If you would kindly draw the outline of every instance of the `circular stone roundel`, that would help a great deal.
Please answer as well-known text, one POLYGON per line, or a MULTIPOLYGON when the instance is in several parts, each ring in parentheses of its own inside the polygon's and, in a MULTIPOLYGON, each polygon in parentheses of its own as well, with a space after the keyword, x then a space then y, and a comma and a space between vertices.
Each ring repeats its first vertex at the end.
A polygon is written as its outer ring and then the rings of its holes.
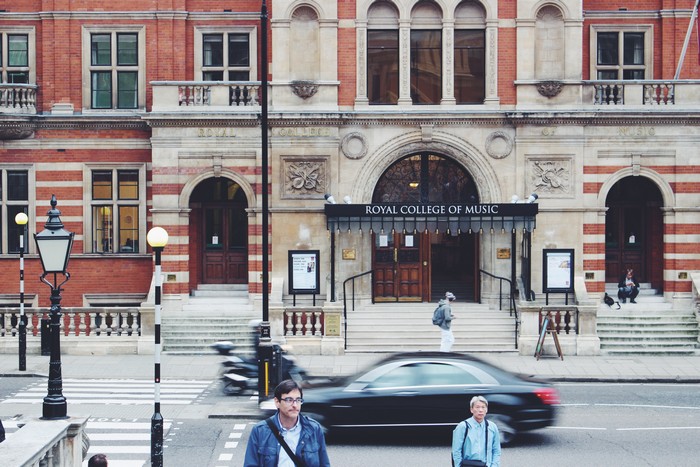
POLYGON ((487 138, 485 143, 487 152, 492 158, 499 159, 505 158, 511 153, 513 146, 513 142, 510 136, 504 132, 500 131, 497 131, 490 134, 487 138))
POLYGON ((350 159, 361 159, 368 153, 368 146, 366 138, 361 133, 353 132, 344 136, 341 142, 341 150, 346 157, 350 159))

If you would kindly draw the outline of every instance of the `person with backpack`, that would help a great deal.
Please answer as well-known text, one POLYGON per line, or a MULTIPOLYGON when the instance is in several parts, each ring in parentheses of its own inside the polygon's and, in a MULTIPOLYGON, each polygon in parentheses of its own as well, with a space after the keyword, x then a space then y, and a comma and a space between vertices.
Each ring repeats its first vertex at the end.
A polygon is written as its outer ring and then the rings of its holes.
POLYGON ((440 351, 445 352, 450 352, 454 342, 454 336, 451 327, 451 321, 455 318, 451 311, 450 303, 456 299, 455 295, 451 292, 447 291, 445 295, 445 298, 440 300, 437 307, 434 312, 433 319, 433 324, 438 325, 441 330, 441 342, 440 351))
POLYGON ((485 419, 488 408, 488 401, 482 396, 474 396, 470 402, 471 417, 459 423, 453 432, 452 445, 452 462, 455 467, 500 467, 501 448, 500 441, 500 435, 496 424, 485 419))

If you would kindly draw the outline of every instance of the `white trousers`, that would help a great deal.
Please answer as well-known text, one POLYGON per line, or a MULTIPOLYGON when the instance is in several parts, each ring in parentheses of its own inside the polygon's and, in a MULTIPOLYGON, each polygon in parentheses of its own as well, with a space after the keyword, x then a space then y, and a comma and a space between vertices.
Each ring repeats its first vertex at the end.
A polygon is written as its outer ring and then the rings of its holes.
POLYGON ((441 342, 440 351, 445 352, 450 352, 454 343, 454 337, 453 333, 451 329, 447 330, 441 329, 441 342))

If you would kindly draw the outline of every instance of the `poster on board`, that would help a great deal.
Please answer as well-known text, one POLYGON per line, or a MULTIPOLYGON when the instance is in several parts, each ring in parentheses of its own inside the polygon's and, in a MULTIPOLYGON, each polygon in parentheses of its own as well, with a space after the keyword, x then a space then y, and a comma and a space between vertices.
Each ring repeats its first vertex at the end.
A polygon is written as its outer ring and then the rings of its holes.
POLYGON ((573 292, 574 266, 574 249, 543 249, 543 293, 566 293, 573 292))
POLYGON ((289 278, 289 294, 320 294, 319 250, 289 250, 288 260, 289 278))

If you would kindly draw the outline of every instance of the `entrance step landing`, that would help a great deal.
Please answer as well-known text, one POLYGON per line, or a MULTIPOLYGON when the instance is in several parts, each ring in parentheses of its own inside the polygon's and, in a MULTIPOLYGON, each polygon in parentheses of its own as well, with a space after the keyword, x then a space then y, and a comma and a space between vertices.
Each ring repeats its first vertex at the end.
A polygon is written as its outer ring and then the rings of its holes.
MULTIPOLYGON (((440 328, 432 324, 432 317, 436 303, 378 303, 348 312, 347 325, 347 352, 397 352, 439 350, 441 338, 440 328)), ((455 316, 452 326, 455 342, 452 350, 459 352, 515 352, 515 318, 506 310, 491 309, 488 305, 471 303, 454 303, 451 310, 455 316)))
POLYGON ((164 352, 183 354, 212 354, 211 343, 223 340, 232 341, 237 347, 247 352, 252 348, 254 337, 253 329, 249 323, 258 317, 248 297, 247 286, 233 285, 203 284, 193 291, 187 304, 183 305, 182 312, 164 315, 162 319, 161 333, 164 352))
POLYGON ((692 309, 675 309, 659 295, 643 294, 641 288, 635 304, 627 302, 622 304, 619 310, 615 304, 611 307, 604 305, 599 306, 597 318, 597 334, 600 340, 601 352, 606 355, 700 355, 698 343, 698 320, 692 309))

